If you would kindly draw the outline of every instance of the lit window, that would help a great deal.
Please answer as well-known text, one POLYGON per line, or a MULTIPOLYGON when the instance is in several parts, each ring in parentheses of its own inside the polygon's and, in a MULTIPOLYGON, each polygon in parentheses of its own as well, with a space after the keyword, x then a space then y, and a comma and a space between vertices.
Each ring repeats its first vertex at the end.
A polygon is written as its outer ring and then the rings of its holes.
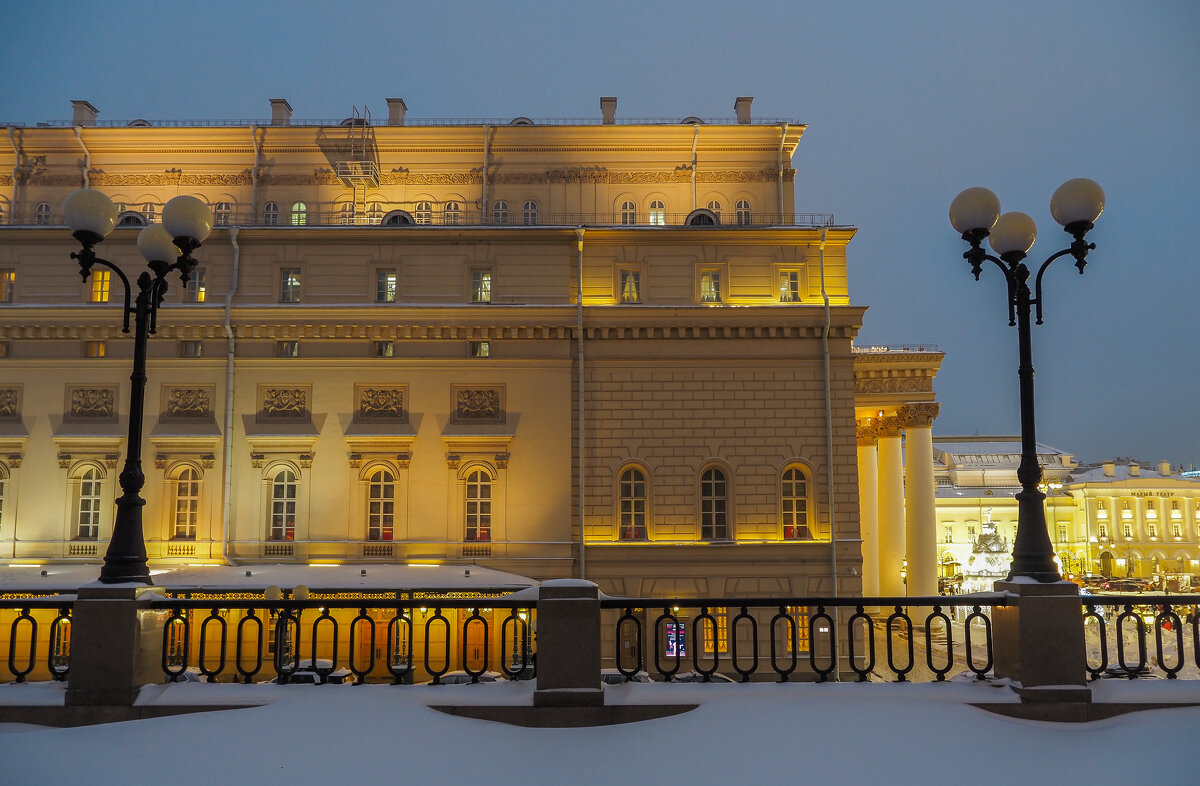
POLYGON ((299 341, 280 341, 276 343, 276 356, 283 358, 294 358, 299 356, 299 341))
POLYGON ((720 220, 722 206, 721 201, 713 200, 708 202, 707 207, 715 216, 718 221, 720 220))
POLYGON ((953 535, 953 525, 944 525, 944 542, 949 544, 954 542, 953 535))
POLYGON ((377 224, 381 223, 384 214, 381 203, 377 202, 372 202, 368 211, 368 219, 370 224, 377 224))
POLYGON ((509 221, 509 205, 507 201, 503 200, 498 200, 493 203, 492 210, 492 223, 498 225, 506 225, 509 221))
POLYGON ((230 202, 224 201, 215 204, 213 212, 214 214, 214 226, 227 226, 231 223, 232 213, 232 207, 230 202))
POLYGON ((536 225, 538 222, 538 205, 536 201, 530 200, 523 203, 523 223, 526 225, 536 225))
POLYGON ((351 202, 346 202, 341 204, 340 213, 340 223, 344 225, 349 225, 354 223, 354 206, 351 202))
POLYGON ((1126 523, 1122 525, 1123 536, 1127 539, 1132 539, 1132 527, 1130 523, 1126 523))
POLYGON ((422 201, 417 204, 413 214, 415 223, 418 224, 432 224, 432 204, 427 201, 422 201))
POLYGON ((1150 539, 1157 539, 1158 535, 1157 523, 1150 521, 1152 522, 1147 522, 1147 533, 1150 539))
POLYGON ((106 342, 102 341, 86 341, 84 347, 84 356, 90 358, 102 358, 106 356, 106 342))
POLYGON ((976 537, 976 527, 973 525, 967 525, 966 529, 968 540, 973 543, 976 537))
POLYGON ((490 542, 492 478, 488 472, 476 469, 470 472, 466 479, 465 498, 465 540, 469 542, 479 541, 490 542))
POLYGON ((299 302, 301 298, 301 270, 294 268, 289 268, 280 270, 280 302, 299 302))
POLYGON ((391 541, 393 537, 393 529, 396 489, 395 477, 388 470, 380 469, 371 475, 368 490, 368 506, 367 539, 371 541, 391 541))
POLYGON ((111 278, 110 270, 93 270, 91 273, 91 287, 89 297, 90 302, 97 303, 109 303, 111 278))
POLYGON ((697 620, 695 624, 699 626, 703 634, 703 646, 705 654, 714 654, 713 629, 715 627, 716 636, 715 649, 718 654, 725 654, 728 650, 728 622, 727 607, 713 607, 708 610, 714 621, 715 625, 707 620, 697 620))
POLYGON ((277 203, 272 201, 267 203, 264 207, 264 225, 269 226, 274 226, 278 225, 279 217, 279 207, 277 203))
POLYGON ((721 292, 720 271, 702 271, 700 281, 700 301, 707 303, 718 303, 722 301, 721 292))
POLYGON ((632 304, 640 303, 640 276, 638 271, 620 270, 620 281, 621 303, 632 304))
POLYGON ((180 356, 186 358, 198 358, 202 356, 202 352, 203 342, 198 340, 186 340, 181 342, 180 347, 180 356))
POLYGON ((1058 543, 1067 543, 1069 539, 1068 536, 1068 526, 1064 524, 1057 525, 1058 543))
POLYGON ((632 201, 626 201, 622 203, 620 211, 620 220, 622 225, 632 225, 636 224, 636 204, 632 201))
POLYGON ((156 205, 153 203, 143 203, 141 207, 141 211, 148 221, 152 223, 156 220, 156 205))
POLYGON ((297 495, 297 479, 295 473, 288 469, 277 472, 272 481, 270 523, 268 538, 273 541, 292 541, 295 537, 296 503, 297 495))
POLYGON ((789 654, 793 652, 807 652, 809 648, 809 631, 808 606, 788 606, 785 610, 787 615, 793 621, 790 627, 782 618, 778 623, 779 636, 787 636, 787 645, 786 650, 789 654), (794 631, 794 635, 787 635, 794 631))
POLYGON ((391 341, 376 341, 373 345, 374 357, 394 357, 394 343, 391 341))
POLYGON ((666 213, 664 201, 659 200, 655 200, 650 203, 649 210, 649 224, 654 225, 661 226, 666 224, 666 213))
POLYGON ((798 271, 781 271, 779 275, 779 296, 780 302, 800 302, 800 279, 798 271))
POLYGON ((1172 524, 1172 537, 1177 540, 1182 538, 1182 528, 1180 523, 1173 521, 1172 524))
POLYGON ((719 468, 709 467, 701 476, 701 540, 728 540, 727 511, 727 486, 725 474, 719 468))
POLYGON ((379 270, 376 275, 376 293, 375 297, 376 301, 380 303, 396 301, 397 286, 397 275, 395 270, 379 270))
POLYGON ((458 225, 461 221, 461 205, 457 202, 452 201, 445 204, 443 212, 443 223, 447 225, 458 225))
POLYGON ((490 303, 492 298, 492 276, 491 271, 485 270, 474 270, 472 273, 472 281, 471 298, 472 302, 481 303, 490 303))
POLYGON ((200 495, 200 477, 196 470, 190 467, 182 470, 175 479, 175 507, 174 538, 192 540, 196 538, 200 495))
POLYGON ((1098 536, 1103 540, 1107 540, 1109 536, 1108 533, 1108 528, 1106 522, 1099 522, 1098 527, 1098 536))
POLYGON ((784 540, 811 540, 812 536, 808 520, 807 478, 800 469, 793 467, 784 472, 781 483, 781 508, 784 540))
POLYGON ((203 303, 206 299, 206 270, 203 268, 196 268, 190 273, 189 278, 184 291, 184 301, 188 303, 203 303))
POLYGON ((99 533, 100 510, 102 485, 102 479, 98 470, 93 467, 88 467, 79 477, 79 483, 77 503, 76 507, 77 517, 76 539, 83 540, 97 540, 99 533))
POLYGON ((49 225, 51 216, 50 205, 45 202, 37 203, 35 210, 35 225, 49 225))
POLYGON ((647 536, 647 484, 645 474, 639 468, 629 468, 622 473, 619 480, 619 515, 620 519, 619 540, 645 540, 647 536))
POLYGON ((473 358, 486 358, 490 356, 490 343, 486 341, 472 341, 469 347, 469 355, 473 358))
POLYGON ((747 226, 752 223, 750 203, 746 200, 738 200, 735 207, 737 225, 742 226, 747 226))
POLYGON ((294 202, 291 208, 291 217, 290 222, 292 226, 303 226, 307 225, 307 205, 303 202, 294 202))
POLYGON ((16 275, 15 270, 9 269, 0 269, 0 303, 8 303, 14 301, 16 275))
POLYGON ((1152 500, 1148 500, 1146 503, 1146 517, 1149 519, 1157 519, 1157 511, 1152 500))

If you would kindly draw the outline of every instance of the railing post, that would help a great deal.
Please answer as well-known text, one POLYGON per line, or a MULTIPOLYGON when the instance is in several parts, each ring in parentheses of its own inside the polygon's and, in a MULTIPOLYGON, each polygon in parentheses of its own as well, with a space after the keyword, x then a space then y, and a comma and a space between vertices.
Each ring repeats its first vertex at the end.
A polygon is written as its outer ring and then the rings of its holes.
POLYGON ((597 585, 589 581, 576 579, 545 580, 540 586, 537 609, 535 706, 603 706, 603 691, 600 683, 601 659, 600 610, 597 585))
POLYGON ((995 675, 1012 679, 1023 702, 1091 702, 1091 691, 1087 684, 1083 613, 1078 586, 1069 581, 1041 582, 1017 579, 995 582, 995 590, 1009 594, 1009 605, 994 607, 994 631, 995 675))
POLYGON ((97 583, 79 588, 72 617, 71 660, 65 704, 77 706, 132 706, 142 685, 163 682, 161 659, 163 613, 149 610, 149 601, 161 597, 152 587, 128 584, 106 585, 97 583))

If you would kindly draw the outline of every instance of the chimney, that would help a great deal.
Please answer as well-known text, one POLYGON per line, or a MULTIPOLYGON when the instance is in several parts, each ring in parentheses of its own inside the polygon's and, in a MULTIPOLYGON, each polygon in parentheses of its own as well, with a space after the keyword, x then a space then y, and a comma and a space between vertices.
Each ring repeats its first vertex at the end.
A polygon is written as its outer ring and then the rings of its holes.
POLYGON ((751 124, 751 105, 754 97, 736 97, 734 107, 738 124, 751 124))
POLYGON ((88 102, 84 100, 72 100, 73 114, 73 125, 84 127, 94 126, 98 115, 98 110, 88 102))
POLYGON ((1130 477, 1140 477, 1140 465, 1136 462, 1131 461, 1128 466, 1128 469, 1130 477))
POLYGON ((1105 477, 1115 477, 1115 463, 1112 461, 1107 461, 1103 463, 1103 473, 1105 477))
POLYGON ((386 101, 388 108, 388 117, 387 124, 393 126, 400 126, 404 125, 407 109, 405 101, 401 98, 388 98, 386 101))
POLYGON ((1159 472, 1160 476, 1165 477, 1169 477, 1172 473, 1172 469, 1169 461, 1160 461, 1159 466, 1159 472))
POLYGON ((610 97, 600 97, 600 104, 602 115, 602 124, 614 124, 615 120, 615 114, 617 103, 617 97, 612 96, 610 97))
POLYGON ((290 125, 292 112, 292 108, 286 99, 270 99, 272 113, 271 124, 278 126, 285 126, 290 125))

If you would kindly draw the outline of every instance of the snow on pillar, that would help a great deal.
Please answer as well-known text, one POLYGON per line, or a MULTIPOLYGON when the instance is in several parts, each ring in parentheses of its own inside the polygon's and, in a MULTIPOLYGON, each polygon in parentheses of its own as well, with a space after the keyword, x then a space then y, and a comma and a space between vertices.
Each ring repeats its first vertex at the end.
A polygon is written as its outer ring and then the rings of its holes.
POLYGON ((910 595, 938 595, 938 572, 935 503, 935 483, 933 473, 932 422, 940 410, 937 403, 920 403, 901 407, 900 418, 905 430, 905 471, 906 551, 908 562, 908 590, 910 595))

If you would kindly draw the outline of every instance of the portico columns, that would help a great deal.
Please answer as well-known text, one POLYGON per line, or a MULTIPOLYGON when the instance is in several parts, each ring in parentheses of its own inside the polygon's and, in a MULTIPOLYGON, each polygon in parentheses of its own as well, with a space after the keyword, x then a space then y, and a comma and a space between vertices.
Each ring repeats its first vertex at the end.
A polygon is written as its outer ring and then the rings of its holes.
POLYGON ((862 584, 864 597, 877 596, 880 591, 879 568, 878 515, 879 506, 878 489, 878 451, 877 447, 878 427, 872 419, 857 420, 857 442, 859 491, 860 529, 862 544, 862 584))
POLYGON ((886 417, 876 421, 879 429, 878 446, 878 559, 879 591, 882 596, 902 596, 906 594, 901 572, 905 555, 905 506, 902 455, 900 434, 903 425, 898 417, 886 417))
POLYGON ((905 431, 905 494, 906 550, 908 562, 908 590, 910 595, 938 595, 938 573, 935 507, 935 483, 933 475, 932 422, 939 412, 938 403, 920 403, 902 406, 899 416, 905 431))

